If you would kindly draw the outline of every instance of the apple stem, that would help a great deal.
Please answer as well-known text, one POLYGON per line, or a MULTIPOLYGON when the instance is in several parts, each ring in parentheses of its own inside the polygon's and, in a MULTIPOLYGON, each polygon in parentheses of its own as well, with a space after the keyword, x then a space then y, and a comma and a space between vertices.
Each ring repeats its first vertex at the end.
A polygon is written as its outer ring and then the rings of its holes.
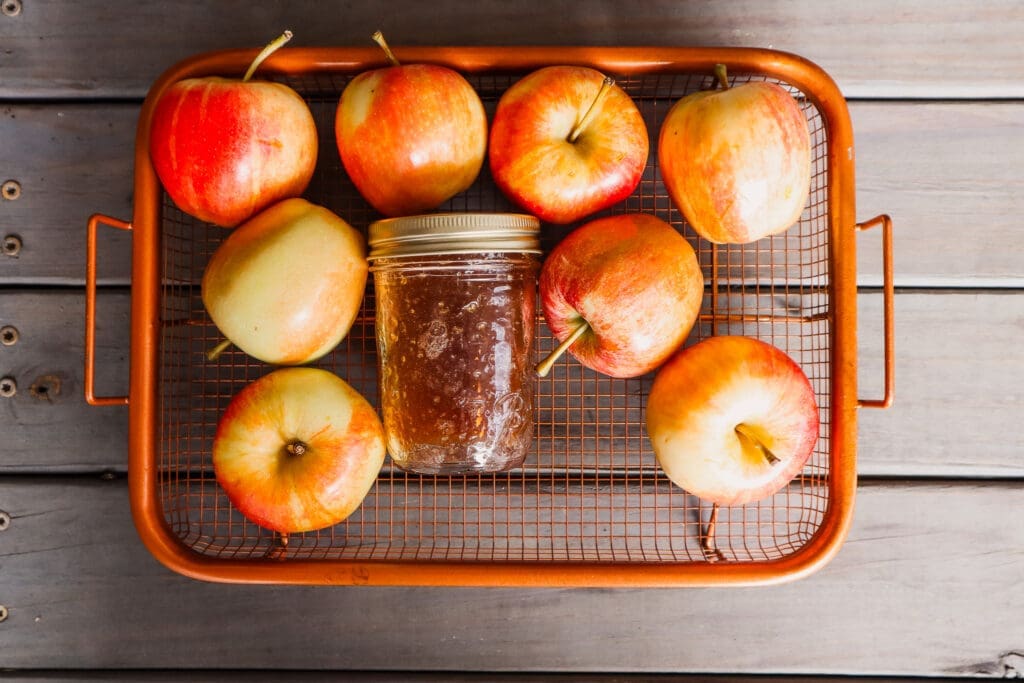
POLYGON ((243 78, 243 82, 249 81, 257 69, 267 58, 290 40, 294 36, 290 30, 285 30, 282 34, 266 45, 260 53, 256 57, 250 65, 243 78))
POLYGON ((384 52, 386 57, 393 66, 400 66, 400 63, 390 48, 385 40, 382 32, 378 30, 371 36, 372 40, 378 44, 384 52))
POLYGON ((535 367, 536 374, 540 377, 546 377, 553 365, 565 352, 576 341, 590 328, 589 322, 584 321, 578 325, 568 337, 563 341, 546 357, 535 367))
POLYGON ((600 109, 599 105, 606 94, 615 83, 613 78, 606 76, 603 81, 598 92, 595 97, 590 106, 580 121, 576 125, 571 132, 567 140, 571 143, 575 142, 596 115, 600 109))
POLYGON ((285 446, 285 450, 291 455, 296 456, 300 456, 304 454, 308 448, 306 444, 298 440, 296 440, 289 443, 285 446))
POLYGON ((757 438, 751 429, 747 425, 740 423, 735 428, 736 433, 749 440, 763 455, 770 465, 775 465, 782 461, 757 438))
POLYGON ((208 361, 214 361, 218 359, 222 353, 230 347, 232 343, 229 339, 225 339, 207 351, 205 355, 208 361))
POLYGON ((717 80, 717 84, 724 90, 730 89, 727 72, 727 68, 725 64, 716 64, 714 68, 714 74, 717 80))
POLYGON ((719 507, 717 503, 713 503, 708 522, 702 534, 700 542, 701 548, 706 559, 710 562, 714 562, 725 559, 724 555, 717 548, 715 540, 717 520, 719 507))

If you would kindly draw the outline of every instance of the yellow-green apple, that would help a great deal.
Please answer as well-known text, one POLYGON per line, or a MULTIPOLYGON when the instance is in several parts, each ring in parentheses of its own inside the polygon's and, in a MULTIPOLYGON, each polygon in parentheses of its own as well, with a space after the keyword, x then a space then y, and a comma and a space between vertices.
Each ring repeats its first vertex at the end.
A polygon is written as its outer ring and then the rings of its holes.
POLYGON ((717 336, 706 339, 677 353, 659 369, 646 402, 646 426, 657 460, 669 479, 685 490, 707 501, 724 505, 739 505, 771 496, 791 481, 802 469, 816 445, 819 429, 819 417, 812 386, 798 364, 780 349, 759 340, 741 336, 717 336))
POLYGON ((150 133, 150 156, 155 170, 165 190, 181 210, 202 220, 224 227, 234 227, 264 208, 282 199, 302 194, 311 180, 317 160, 317 134, 313 117, 305 101, 292 89, 281 83, 250 80, 253 71, 272 51, 291 36, 287 32, 263 51, 242 80, 213 77, 191 78, 175 82, 163 92, 154 108, 150 133))
POLYGON ((309 531, 328 527, 345 519, 362 503, 379 473, 385 454, 382 425, 372 406, 346 382, 329 371, 316 368, 282 368, 253 381, 234 396, 220 418, 213 442, 213 462, 216 479, 234 506, 248 519, 268 529, 286 533, 309 531))
POLYGON ((368 268, 365 258, 365 241, 361 233, 331 211, 300 198, 290 198, 273 205, 232 231, 209 259, 202 280, 202 300, 214 324, 228 340, 253 357, 272 364, 295 365, 313 361, 330 351, 349 331, 359 311, 364 294, 368 268))
POLYGON ((360 73, 351 80, 342 92, 336 112, 335 129, 338 151, 346 172, 362 196, 379 212, 387 216, 403 216, 430 210, 469 187, 478 176, 486 152, 487 122, 482 102, 473 88, 463 76, 447 67, 429 64, 400 65, 378 32, 374 36, 388 56, 391 66, 360 73))
POLYGON ((717 72, 723 89, 696 92, 681 99, 667 113, 661 125, 658 150, 659 169, 669 195, 693 228, 706 239, 715 243, 747 243, 785 231, 800 218, 808 198, 810 186, 810 137, 806 118, 790 93, 775 83, 755 82, 729 87, 724 67, 719 65, 717 72))
POLYGON ((500 98, 493 120, 489 145, 489 164, 495 182, 508 198, 543 221, 560 224, 573 222, 610 206, 629 196, 639 183, 648 157, 649 145, 647 129, 641 114, 629 95, 601 73, 591 68, 572 66, 549 66, 532 72, 511 86, 500 98))
POLYGON ((693 247, 665 221, 648 214, 633 213, 600 218, 578 227, 558 244, 543 263, 539 284, 540 299, 548 329, 562 342, 537 368, 538 375, 545 376, 556 358, 567 350, 587 367, 615 378, 635 377, 656 368, 684 342, 698 316, 704 294, 703 277, 693 247))

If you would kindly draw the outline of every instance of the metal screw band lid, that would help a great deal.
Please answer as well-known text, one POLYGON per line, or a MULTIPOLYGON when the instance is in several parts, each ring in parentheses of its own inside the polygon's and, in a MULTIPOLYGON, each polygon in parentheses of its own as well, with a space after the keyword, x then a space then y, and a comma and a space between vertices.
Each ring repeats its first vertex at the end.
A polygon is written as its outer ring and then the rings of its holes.
POLYGON ((539 237, 540 221, 535 217, 524 214, 500 213, 436 213, 379 220, 369 226, 368 244, 370 248, 369 259, 392 257, 457 254, 487 252, 528 253, 541 253, 539 237))

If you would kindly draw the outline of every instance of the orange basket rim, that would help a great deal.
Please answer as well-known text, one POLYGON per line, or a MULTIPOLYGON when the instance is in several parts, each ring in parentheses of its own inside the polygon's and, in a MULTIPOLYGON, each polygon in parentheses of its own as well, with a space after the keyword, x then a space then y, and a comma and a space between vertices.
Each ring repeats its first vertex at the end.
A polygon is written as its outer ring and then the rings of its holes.
MULTIPOLYGON (((209 581, 240 583, 592 587, 756 585, 775 583, 803 577, 825 565, 841 547, 851 524, 856 486, 856 285, 854 163, 852 128, 844 97, 830 75, 801 56, 769 49, 712 47, 488 46, 391 47, 403 62, 437 62, 467 73, 526 70, 554 64, 584 65, 623 75, 709 71, 718 63, 726 63, 733 71, 774 77, 801 90, 819 109, 828 133, 828 246, 831 269, 829 318, 833 340, 829 353, 832 372, 829 501, 820 526, 802 549, 780 559, 720 563, 700 562, 645 562, 385 560, 226 560, 199 555, 181 542, 162 517, 157 482, 158 375, 160 290, 160 185, 149 158, 150 123, 155 102, 166 88, 183 78, 242 73, 258 49, 219 50, 187 58, 168 69, 154 82, 144 102, 136 133, 135 157, 129 406, 129 495, 133 518, 143 543, 158 560, 178 573, 209 581)), ((260 70, 285 76, 315 73, 352 73, 387 64, 378 47, 284 47, 266 61, 260 70)))

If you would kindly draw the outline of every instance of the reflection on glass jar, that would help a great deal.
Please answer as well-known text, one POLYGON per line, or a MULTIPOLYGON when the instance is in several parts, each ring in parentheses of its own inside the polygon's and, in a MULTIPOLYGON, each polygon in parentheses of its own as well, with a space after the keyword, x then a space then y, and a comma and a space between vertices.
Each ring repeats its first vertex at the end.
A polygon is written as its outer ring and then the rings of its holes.
POLYGON ((521 465, 532 444, 533 379, 532 354, 539 261, 535 219, 514 215, 441 214, 377 222, 371 227, 370 242, 377 312, 376 325, 383 419, 390 456, 402 469, 425 474, 444 474, 503 471, 521 465))

